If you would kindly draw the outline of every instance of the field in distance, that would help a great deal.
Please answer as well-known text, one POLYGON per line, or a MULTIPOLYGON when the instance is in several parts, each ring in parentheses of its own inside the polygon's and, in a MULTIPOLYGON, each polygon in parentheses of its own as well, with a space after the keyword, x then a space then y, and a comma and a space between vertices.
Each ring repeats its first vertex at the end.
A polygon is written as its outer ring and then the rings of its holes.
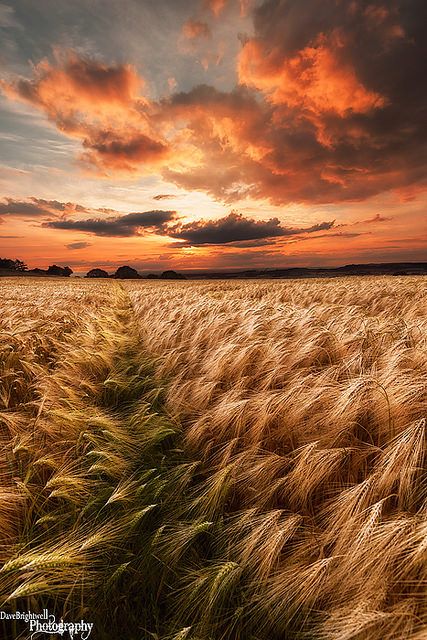
MULTIPOLYGON (((427 359, 427 276, 263 281, 104 281, 15 278, 1 280, 0 351, 0 610, 38 612, 45 608, 68 621, 88 620, 94 623, 93 638, 131 640, 424 640, 427 632, 427 477, 426 473, 427 359)), ((26 627, 3 619, 0 627, 3 640, 15 640, 26 627)))

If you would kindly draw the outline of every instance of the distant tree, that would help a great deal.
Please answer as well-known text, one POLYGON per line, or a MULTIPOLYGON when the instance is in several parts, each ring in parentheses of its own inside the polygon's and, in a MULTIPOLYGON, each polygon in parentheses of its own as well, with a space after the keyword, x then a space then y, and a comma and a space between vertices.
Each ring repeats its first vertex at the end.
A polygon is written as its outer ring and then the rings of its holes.
POLYGON ((159 277, 158 275, 154 274, 149 274, 145 277, 148 279, 158 279, 159 277))
POLYGON ((22 261, 18 259, 13 260, 13 259, 4 258, 0 258, 0 269, 6 269, 20 272, 24 272, 28 269, 27 265, 22 261))
POLYGON ((57 265, 52 265, 48 267, 47 274, 50 275, 64 277, 69 277, 73 272, 71 268, 67 266, 66 267, 62 267, 57 265))
POLYGON ((93 269, 92 269, 87 273, 85 277, 88 278, 108 278, 109 274, 104 270, 99 268, 95 268, 93 269))
POLYGON ((115 278, 122 279, 138 279, 141 277, 136 270, 128 266, 120 266, 116 271, 114 275, 115 278))
POLYGON ((0 258, 0 267, 1 269, 5 269, 14 270, 14 261, 10 259, 4 258, 0 258))
POLYGON ((18 259, 17 259, 13 262, 15 262, 15 269, 18 271, 23 272, 28 270, 28 268, 26 264, 22 261, 18 259))
POLYGON ((177 273, 173 270, 168 270, 163 272, 160 276, 161 279, 184 280, 188 279, 182 274, 177 273))
POLYGON ((57 265, 50 265, 47 270, 47 274, 52 275, 58 276, 62 276, 62 267, 61 267, 57 265))

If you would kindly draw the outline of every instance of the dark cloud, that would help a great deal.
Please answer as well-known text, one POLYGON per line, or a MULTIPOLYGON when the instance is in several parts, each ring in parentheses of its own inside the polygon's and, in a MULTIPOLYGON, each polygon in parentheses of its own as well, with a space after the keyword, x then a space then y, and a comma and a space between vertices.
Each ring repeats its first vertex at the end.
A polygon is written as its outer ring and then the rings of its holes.
POLYGON ((81 157, 87 162, 105 168, 133 172, 138 165, 158 160, 167 155, 168 149, 167 145, 137 131, 126 132, 125 130, 102 130, 96 131, 89 129, 83 141, 83 147, 88 150, 81 157))
POLYGON ((380 214, 377 214, 371 218, 366 219, 360 222, 360 224, 365 224, 378 223, 391 221, 394 218, 390 217, 384 216, 380 214))
POLYGON ((265 221, 249 218, 232 211, 228 216, 215 220, 201 220, 182 225, 170 226, 166 231, 168 235, 177 239, 185 240, 187 245, 221 245, 230 243, 256 241, 268 238, 287 237, 307 233, 311 233, 332 228, 334 222, 325 222, 305 228, 292 228, 282 226, 278 218, 272 218, 265 221))
POLYGON ((153 199, 158 201, 175 198, 175 196, 171 194, 159 194, 154 196, 153 195, 153 199))
POLYGON ((156 211, 138 212, 120 216, 112 216, 104 218, 91 218, 83 220, 72 220, 66 219, 47 222, 42 226, 56 229, 71 230, 79 231, 99 236, 118 237, 127 237, 143 235, 146 232, 164 234, 167 223, 176 219, 177 215, 175 211, 170 211, 154 210, 156 211))
POLYGON ((83 241, 78 241, 76 242, 70 243, 64 246, 69 249, 72 250, 77 250, 85 248, 92 246, 91 243, 83 241))
MULTIPOLYGON (((64 216, 58 219, 45 221, 42 226, 53 229, 76 231, 106 237, 127 237, 140 236, 149 233, 185 241, 172 245, 177 248, 190 245, 227 245, 241 247, 259 247, 271 244, 276 240, 326 231, 334 227, 334 222, 324 222, 306 227, 293 228, 282 225, 278 217, 267 220, 255 220, 233 211, 225 217, 215 220, 201 220, 182 224, 176 211, 157 210, 120 215, 117 211, 97 209, 84 211, 103 212, 104 216, 91 217, 84 219, 71 219, 64 216)), ((87 242, 77 241, 66 245, 68 249, 80 249, 91 245, 87 242)))
POLYGON ((18 200, 11 198, 6 198, 0 201, 0 215, 14 216, 19 217, 33 217, 60 214, 62 214, 71 208, 75 208, 75 206, 70 203, 64 203, 53 200, 46 200, 32 197, 24 200, 18 200))
POLYGON ((393 216, 384 216, 381 214, 376 214, 369 218, 357 221, 350 223, 342 223, 335 226, 338 227, 344 227, 361 225, 368 224, 373 224, 387 222, 393 220, 393 216))
POLYGON ((235 241, 227 243, 227 247, 234 247, 242 249, 243 248, 255 248, 267 246, 270 246, 278 242, 278 238, 264 238, 260 239, 246 240, 239 241, 235 241))
POLYGON ((78 215, 83 214, 94 215, 92 214, 118 215, 118 212, 107 208, 97 208, 95 209, 71 202, 63 202, 56 200, 49 200, 33 197, 24 199, 4 198, 0 203, 0 215, 4 216, 28 218, 32 219, 44 217, 48 219, 57 218, 64 218, 71 215, 78 215))
POLYGON ((292 244, 301 242, 309 240, 312 240, 324 238, 336 238, 345 239, 359 237, 365 235, 370 235, 366 232, 361 233, 355 232, 339 232, 335 233, 329 233, 319 234, 313 237, 307 236, 303 236, 294 238, 290 240, 287 244, 292 244))
POLYGON ((366 233, 350 232, 340 232, 336 233, 328 234, 323 234, 315 237, 318 237, 316 238, 323 237, 332 237, 349 238, 360 237, 358 236, 366 235, 366 233))

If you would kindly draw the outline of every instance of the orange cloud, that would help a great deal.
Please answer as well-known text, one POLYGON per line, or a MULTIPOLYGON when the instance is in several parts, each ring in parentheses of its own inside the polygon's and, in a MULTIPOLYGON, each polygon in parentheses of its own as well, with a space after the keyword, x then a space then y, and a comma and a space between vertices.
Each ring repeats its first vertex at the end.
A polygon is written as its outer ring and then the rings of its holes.
POLYGON ((2 82, 1 87, 7 96, 32 104, 45 112, 48 117, 63 133, 80 140, 85 151, 82 156, 83 161, 95 166, 102 172, 113 170, 135 171, 142 165, 150 166, 167 157, 169 153, 168 144, 155 129, 150 120, 151 104, 140 92, 145 83, 131 65, 106 65, 101 62, 79 57, 73 52, 62 53, 56 52, 54 65, 45 60, 35 66, 33 80, 20 78, 13 82, 2 82))
POLYGON ((189 190, 201 189, 229 203, 242 197, 269 198, 273 203, 296 202, 322 202, 360 200, 396 186, 399 182, 410 182, 417 175, 407 167, 406 172, 399 170, 389 158, 385 157, 374 167, 371 160, 378 155, 373 150, 368 136, 366 146, 350 144, 345 140, 334 146, 321 143, 311 121, 302 118, 299 110, 266 105, 246 90, 240 89, 230 93, 220 92, 206 86, 199 87, 188 93, 177 94, 164 104, 162 116, 171 121, 185 123, 186 142, 199 152, 201 160, 190 172, 171 165, 163 172, 164 177, 189 190))
POLYGON ((54 121, 60 116, 64 118, 72 118, 81 110, 99 117, 117 112, 120 108, 126 108, 129 103, 137 98, 144 83, 131 65, 108 65, 85 58, 80 58, 73 52, 62 53, 56 50, 54 66, 47 59, 34 66, 34 79, 30 81, 22 78, 13 83, 2 82, 2 87, 6 94, 43 108, 54 121))
POLYGON ((315 45, 306 47, 290 58, 282 60, 278 66, 269 65, 268 56, 259 42, 249 41, 243 48, 239 62, 239 78, 242 83, 251 85, 265 92, 274 104, 284 104, 318 113, 330 111, 344 117, 348 112, 365 113, 385 105, 385 99, 377 93, 366 89, 357 78, 353 68, 340 60, 334 47, 330 45, 325 37, 319 37, 315 45))
POLYGON ((214 16, 217 17, 221 14, 227 4, 227 0, 206 0, 206 4, 207 8, 211 11, 214 16))
POLYGON ((207 23, 192 19, 189 19, 184 23, 182 31, 184 37, 191 40, 202 38, 209 38, 211 35, 210 29, 207 23))
MULTIPOLYGON (((220 91, 204 84, 186 92, 173 93, 173 81, 166 96, 155 103, 143 95, 144 83, 131 65, 110 65, 69 54, 57 54, 53 63, 45 61, 35 67, 33 79, 20 78, 2 85, 8 97, 26 101, 43 111, 62 133, 81 141, 83 162, 103 176, 114 176, 117 171, 133 174, 155 172, 185 189, 202 190, 227 203, 248 197, 268 199, 275 204, 295 202, 316 203, 359 201, 393 188, 403 195, 425 188, 426 136, 425 83, 421 83, 427 51, 427 43, 412 12, 406 11, 402 0, 385 9, 381 1, 347 3, 325 0, 319 12, 319 0, 264 0, 254 11, 254 34, 243 45, 238 61, 239 84, 232 91, 220 91), (405 36, 390 38, 390 32, 398 25, 405 36)), ((212 12, 220 12, 226 3, 209 2, 212 12)), ((421 7, 421 0, 410 0, 421 7)))
POLYGON ((239 0, 240 10, 240 15, 241 17, 245 17, 249 12, 250 7, 252 3, 252 0, 239 0))
MULTIPOLYGON (((205 0, 204 7, 207 8, 215 17, 219 17, 229 3, 229 0, 205 0)), ((238 0, 240 11, 240 16, 245 17, 248 13, 253 0, 238 0)))
POLYGON ((257 40, 249 40, 244 46, 239 57, 238 70, 240 82, 256 88, 264 93, 269 101, 276 105, 285 105, 292 108, 297 108, 309 116, 317 127, 319 141, 329 145, 333 140, 333 134, 327 130, 321 116, 328 113, 343 117, 351 113, 364 114, 385 106, 387 100, 378 93, 367 89, 359 80, 351 64, 340 59, 339 51, 341 46, 338 34, 333 34, 328 38, 321 34, 313 44, 305 47, 290 57, 277 57, 274 52, 268 52, 268 44, 257 40))

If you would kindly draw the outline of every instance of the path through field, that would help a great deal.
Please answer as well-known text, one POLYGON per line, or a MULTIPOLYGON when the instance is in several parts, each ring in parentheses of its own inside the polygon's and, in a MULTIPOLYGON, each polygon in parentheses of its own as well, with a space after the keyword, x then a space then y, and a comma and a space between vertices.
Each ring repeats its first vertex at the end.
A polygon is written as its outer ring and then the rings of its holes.
MULTIPOLYGON (((44 379, 38 376, 40 363, 17 361, 17 381, 25 376, 28 403, 22 406, 13 398, 14 384, 5 395, 4 436, 8 440, 3 469, 8 480, 3 487, 2 538, 10 542, 2 551, 1 590, 3 603, 19 601, 35 607, 40 595, 46 608, 58 610, 58 599, 67 597, 64 611, 74 611, 85 602, 81 615, 96 621, 97 637, 110 637, 111 632, 132 635, 137 628, 143 631, 156 623, 159 612, 155 604, 161 566, 150 553, 150 538, 162 523, 161 515, 176 488, 181 473, 188 473, 188 466, 180 467, 179 453, 171 450, 175 431, 162 411, 161 390, 154 385, 152 365, 144 356, 128 294, 116 284, 95 316, 86 317, 66 338, 49 346, 58 348, 55 370, 44 379), (38 387, 35 400, 30 396, 33 384, 38 387), (125 600, 125 620, 118 614, 125 600)), ((4 638, 15 637, 16 629, 4 624, 4 638)))

